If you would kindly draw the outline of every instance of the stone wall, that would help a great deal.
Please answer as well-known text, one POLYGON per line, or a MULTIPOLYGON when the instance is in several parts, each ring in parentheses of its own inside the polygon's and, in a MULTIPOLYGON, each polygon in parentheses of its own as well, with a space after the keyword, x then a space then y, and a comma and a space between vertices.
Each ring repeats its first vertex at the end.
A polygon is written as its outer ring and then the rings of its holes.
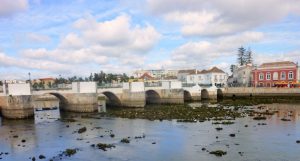
POLYGON ((76 112, 93 112, 98 110, 98 101, 97 99, 98 97, 96 93, 75 93, 71 94, 62 94, 62 95, 65 99, 68 102, 65 102, 63 106, 61 108, 62 110, 76 112))
POLYGON ((184 102, 184 93, 183 89, 161 89, 159 92, 159 93, 161 97, 161 104, 183 104, 184 102))
POLYGON ((145 93, 144 91, 140 92, 131 92, 128 90, 123 90, 123 92, 120 99, 121 99, 121 102, 122 106, 129 107, 144 107, 146 103, 145 97, 145 93))
POLYGON ((30 95, 23 95, 21 96, 4 96, 0 97, 0 101, 1 111, 2 115, 6 118, 13 119, 19 119, 32 117, 34 114, 34 109, 32 103, 32 96, 30 95))
POLYGON ((33 101, 34 110, 35 109, 52 108, 57 107, 55 108, 59 108, 59 103, 60 103, 58 98, 53 95, 47 94, 39 96, 34 96, 33 101))
POLYGON ((232 87, 230 88, 225 88, 225 91, 224 89, 223 94, 225 98, 240 97, 300 97, 300 88, 263 88, 245 87, 232 87))

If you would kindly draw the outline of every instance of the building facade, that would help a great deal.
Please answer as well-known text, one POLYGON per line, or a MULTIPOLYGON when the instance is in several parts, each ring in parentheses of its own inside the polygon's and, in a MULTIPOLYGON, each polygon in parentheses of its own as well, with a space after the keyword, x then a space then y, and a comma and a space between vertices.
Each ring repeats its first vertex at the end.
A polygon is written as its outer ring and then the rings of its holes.
POLYGON ((201 86, 216 86, 220 87, 225 85, 227 84, 228 74, 226 73, 222 70, 216 67, 214 67, 209 70, 203 70, 194 74, 187 75, 186 80, 187 83, 191 83, 198 84, 201 86))
POLYGON ((297 83, 298 73, 298 66, 296 63, 289 61, 284 61, 280 62, 276 62, 264 63, 257 68, 252 71, 253 79, 252 83, 254 87, 273 87, 279 84, 285 84, 288 86, 293 83, 297 83))
POLYGON ((246 64, 248 65, 239 66, 233 69, 232 79, 230 84, 229 84, 230 86, 239 87, 250 87, 252 84, 253 74, 252 76, 252 71, 254 68, 255 67, 251 64, 246 64))
POLYGON ((146 73, 152 77, 156 79, 164 79, 170 77, 175 78, 173 77, 177 77, 177 75, 178 71, 176 70, 168 70, 161 69, 157 70, 138 70, 133 73, 134 78, 139 78, 145 74, 146 73))
POLYGON ((183 82, 189 82, 187 80, 187 76, 196 74, 199 72, 195 69, 189 69, 187 70, 179 70, 177 76, 177 80, 183 82))

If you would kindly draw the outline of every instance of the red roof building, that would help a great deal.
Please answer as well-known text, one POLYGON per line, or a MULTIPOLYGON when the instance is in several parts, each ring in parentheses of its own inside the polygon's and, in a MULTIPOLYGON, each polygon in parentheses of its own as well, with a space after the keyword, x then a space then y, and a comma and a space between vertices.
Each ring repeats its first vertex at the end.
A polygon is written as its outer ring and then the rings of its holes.
POLYGON ((284 61, 280 62, 276 62, 264 63, 258 67, 258 68, 252 71, 253 78, 252 85, 256 87, 273 87, 279 84, 285 84, 287 85, 292 84, 297 82, 297 64, 293 62, 289 61, 284 61))
POLYGON ((153 77, 148 73, 144 73, 140 78, 139 76, 139 79, 148 80, 152 80, 155 78, 153 77))

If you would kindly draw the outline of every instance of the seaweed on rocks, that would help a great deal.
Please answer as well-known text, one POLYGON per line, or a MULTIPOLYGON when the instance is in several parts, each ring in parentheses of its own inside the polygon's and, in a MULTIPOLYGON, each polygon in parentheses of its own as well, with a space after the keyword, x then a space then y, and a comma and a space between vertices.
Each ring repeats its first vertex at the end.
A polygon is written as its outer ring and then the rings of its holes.
POLYGON ((123 138, 121 141, 121 143, 130 143, 130 140, 127 138, 123 138))
POLYGON ((266 117, 264 116, 257 116, 252 119, 254 120, 266 120, 266 117))
POLYGON ((227 154, 227 152, 222 150, 217 150, 215 151, 211 151, 210 154, 213 154, 219 157, 220 157, 227 154))
POLYGON ((69 156, 69 157, 75 154, 76 154, 77 150, 78 149, 67 149, 62 153, 66 155, 64 156, 69 156))
POLYGON ((103 150, 103 151, 107 151, 107 149, 115 148, 115 145, 111 144, 99 143, 96 145, 97 148, 103 150))
POLYGON ((126 118, 134 119, 138 118, 142 119, 155 120, 171 120, 175 119, 179 122, 202 122, 206 120, 208 120, 216 118, 220 118, 221 120, 225 120, 229 118, 236 118, 241 117, 241 113, 228 109, 223 108, 223 106, 214 107, 210 107, 204 106, 192 108, 190 106, 184 105, 163 105, 159 106, 158 104, 158 107, 149 107, 138 109, 123 109, 111 110, 107 112, 107 116, 126 118))

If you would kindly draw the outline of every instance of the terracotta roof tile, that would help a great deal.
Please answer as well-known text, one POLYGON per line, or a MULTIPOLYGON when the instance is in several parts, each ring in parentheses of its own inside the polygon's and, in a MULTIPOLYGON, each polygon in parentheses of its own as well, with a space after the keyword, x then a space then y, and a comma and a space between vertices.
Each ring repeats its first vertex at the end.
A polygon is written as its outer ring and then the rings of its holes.
POLYGON ((56 80, 53 78, 41 78, 38 80, 56 80))
POLYGON ((208 73, 226 73, 224 71, 216 67, 215 67, 211 68, 211 69, 206 72, 208 73))
POLYGON ((149 73, 145 73, 138 79, 154 79, 154 77, 152 77, 149 73))
POLYGON ((279 62, 274 62, 264 63, 259 66, 261 68, 270 67, 274 67, 289 66, 295 66, 297 65, 293 62, 289 61, 283 61, 279 62))
POLYGON ((185 73, 192 74, 196 74, 196 69, 189 69, 187 70, 179 70, 178 73, 185 73))

